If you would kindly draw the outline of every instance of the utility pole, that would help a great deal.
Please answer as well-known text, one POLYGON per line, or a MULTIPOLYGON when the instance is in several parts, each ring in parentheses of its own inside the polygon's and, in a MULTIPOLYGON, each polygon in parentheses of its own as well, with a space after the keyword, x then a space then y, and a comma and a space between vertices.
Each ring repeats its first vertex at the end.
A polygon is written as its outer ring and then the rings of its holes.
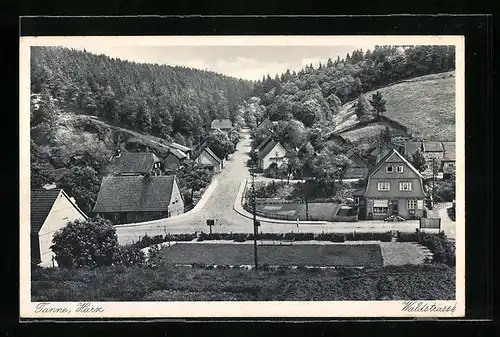
POLYGON ((255 270, 257 271, 258 267, 257 246, 257 230, 258 224, 256 218, 256 207, 255 186, 255 173, 256 172, 252 171, 252 201, 253 219, 254 239, 254 260, 255 270))
POLYGON ((431 206, 434 207, 435 188, 435 159, 436 158, 432 157, 432 177, 433 175, 432 182, 432 195, 431 206))

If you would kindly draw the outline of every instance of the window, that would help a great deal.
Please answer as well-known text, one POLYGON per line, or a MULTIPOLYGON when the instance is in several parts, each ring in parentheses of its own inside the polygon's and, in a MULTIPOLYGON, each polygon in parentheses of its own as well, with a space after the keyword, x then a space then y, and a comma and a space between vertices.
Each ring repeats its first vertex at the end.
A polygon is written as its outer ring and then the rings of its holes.
POLYGON ((360 199, 359 201, 359 197, 355 197, 354 199, 354 203, 355 205, 359 205, 360 199))
POLYGON ((417 200, 417 209, 423 209, 423 200, 417 200))
POLYGON ((407 207, 409 210, 413 210, 415 209, 417 205, 417 201, 415 200, 407 200, 407 207))
POLYGON ((403 171, 403 166, 397 166, 396 170, 398 173, 402 173, 403 171))
POLYGON ((402 191, 411 191, 412 187, 412 183, 410 182, 400 182, 399 185, 399 190, 402 191))
POLYGON ((393 171, 393 166, 387 166, 386 169, 387 174, 388 173, 392 173, 393 171))
POLYGON ((378 185, 378 190, 381 191, 389 191, 390 189, 390 182, 379 182, 378 185))
POLYGON ((373 207, 373 214, 387 214, 388 212, 388 207, 373 207))

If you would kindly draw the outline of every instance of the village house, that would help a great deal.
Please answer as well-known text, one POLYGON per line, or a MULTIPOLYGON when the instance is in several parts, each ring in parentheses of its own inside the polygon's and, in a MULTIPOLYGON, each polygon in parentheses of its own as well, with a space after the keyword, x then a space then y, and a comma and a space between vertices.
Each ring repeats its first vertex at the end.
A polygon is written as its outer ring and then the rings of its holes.
POLYGON ((110 160, 110 164, 106 167, 106 173, 110 175, 139 175, 143 174, 160 175, 162 162, 153 152, 130 152, 118 150, 110 160))
POLYGON ((32 189, 30 198, 31 256, 32 263, 44 267, 49 267, 58 266, 53 256, 55 256, 51 249, 53 237, 56 231, 66 226, 69 222, 77 220, 85 221, 88 217, 78 207, 73 199, 68 196, 62 189, 32 189))
POLYGON ((170 217, 184 213, 184 202, 175 176, 162 176, 139 175, 135 176, 108 176, 103 178, 93 212, 116 223, 130 223, 147 221, 170 217))
POLYGON ((397 150, 393 149, 380 160, 368 176, 367 184, 362 196, 358 194, 354 196, 360 197, 359 202, 359 209, 360 219, 399 220, 419 218, 424 216, 424 200, 426 197, 423 184, 423 177, 397 150))
POLYGON ((269 168, 272 164, 277 168, 281 166, 285 161, 286 151, 282 145, 270 137, 265 140, 256 148, 258 161, 258 167, 263 170, 269 168))
POLYGON ((273 129, 274 123, 269 119, 267 118, 263 120, 255 129, 256 132, 265 132, 269 134, 271 134, 273 129))
POLYGON ((170 172, 174 171, 178 169, 182 166, 183 162, 189 157, 183 151, 173 148, 171 148, 168 153, 162 160, 162 167, 166 172, 170 172))
POLYGON ((171 149, 175 149, 182 152, 184 154, 185 154, 187 159, 190 159, 191 155, 192 149, 186 146, 174 142, 169 144, 169 148, 171 149))
POLYGON ((208 142, 204 141, 194 149, 192 154, 192 158, 195 162, 210 168, 215 172, 220 172, 223 167, 223 161, 216 155, 213 152, 208 146, 208 142))
POLYGON ((213 120, 211 124, 211 129, 217 129, 221 131, 226 134, 230 132, 233 128, 232 122, 228 119, 215 119, 217 120, 213 120))
POLYGON ((344 178, 351 179, 365 179, 369 171, 368 165, 366 161, 362 158, 358 152, 351 148, 346 153, 346 157, 353 162, 353 167, 349 168, 344 178))

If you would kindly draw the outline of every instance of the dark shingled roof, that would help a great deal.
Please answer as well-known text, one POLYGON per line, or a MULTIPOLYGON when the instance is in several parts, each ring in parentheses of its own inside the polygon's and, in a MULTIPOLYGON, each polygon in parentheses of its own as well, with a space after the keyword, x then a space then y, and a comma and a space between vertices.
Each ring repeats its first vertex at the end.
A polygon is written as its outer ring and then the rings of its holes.
POLYGON ((444 160, 447 161, 455 161, 455 142, 442 142, 442 143, 444 150, 444 160))
POLYGON ((221 163, 222 161, 208 146, 203 150, 207 150, 205 151, 218 162, 221 163))
POLYGON ((31 233, 36 234, 39 232, 45 220, 49 213, 61 190, 59 189, 52 189, 48 190, 42 189, 31 189, 30 205, 31 225, 31 233))
POLYGON ((119 157, 113 157, 111 160, 111 164, 108 166, 107 171, 109 174, 132 173, 148 173, 153 169, 154 163, 159 161, 155 154, 150 152, 122 152, 119 157))
POLYGON ((174 184, 175 176, 108 176, 103 178, 96 203, 93 211, 97 213, 116 212, 147 212, 166 211, 169 204, 174 184))
POLYGON ((255 149, 257 151, 259 151, 264 148, 267 144, 273 140, 271 136, 270 136, 265 139, 259 144, 258 145, 255 149))
POLYGON ((443 152, 443 150, 444 150, 442 145, 441 142, 423 142, 423 148, 424 152, 443 152))
POLYGON ((217 119, 212 121, 211 126, 212 129, 231 129, 232 127, 232 122, 228 119, 217 119))
POLYGON ((277 145, 279 144, 279 143, 272 139, 271 139, 263 148, 259 150, 258 154, 258 158, 262 159, 263 158, 277 145))

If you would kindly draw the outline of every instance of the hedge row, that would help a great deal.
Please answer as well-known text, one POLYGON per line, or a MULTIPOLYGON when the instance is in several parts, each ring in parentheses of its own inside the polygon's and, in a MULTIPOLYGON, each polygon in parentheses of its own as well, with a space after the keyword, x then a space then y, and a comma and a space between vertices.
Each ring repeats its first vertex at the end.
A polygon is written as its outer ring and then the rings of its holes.
MULTIPOLYGON (((362 232, 334 233, 321 233, 317 234, 313 233, 260 233, 257 238, 260 240, 293 241, 329 241, 334 242, 357 241, 375 241, 390 242, 393 238, 393 233, 389 231, 380 233, 362 232)), ((143 248, 164 242, 173 241, 191 241, 197 238, 197 241, 216 240, 223 240, 228 241, 243 242, 254 239, 254 234, 236 233, 214 233, 212 234, 202 233, 198 235, 194 234, 168 234, 164 236, 160 235, 150 237, 146 235, 138 242, 134 243, 134 247, 143 248)))
POLYGON ((442 232, 438 233, 430 233, 419 231, 418 228, 415 232, 411 233, 406 233, 398 232, 397 237, 398 241, 403 242, 416 242, 428 248, 433 254, 433 262, 444 263, 454 268, 456 259, 455 250, 455 243, 449 240, 446 235, 442 232))

